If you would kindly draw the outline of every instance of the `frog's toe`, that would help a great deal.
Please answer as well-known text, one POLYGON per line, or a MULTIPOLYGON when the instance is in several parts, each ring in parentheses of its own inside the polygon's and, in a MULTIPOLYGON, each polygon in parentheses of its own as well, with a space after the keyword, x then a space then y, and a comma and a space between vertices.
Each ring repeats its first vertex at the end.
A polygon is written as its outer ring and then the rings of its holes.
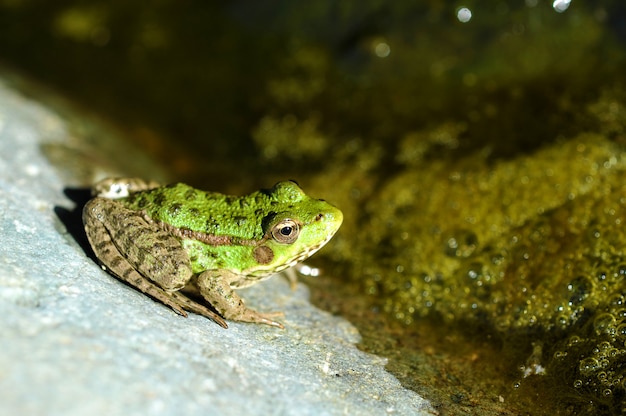
POLYGON ((233 319, 240 321, 264 324, 276 327, 284 330, 284 325, 280 322, 273 319, 276 317, 284 317, 284 312, 273 312, 261 313, 248 309, 245 313, 238 317, 233 319))
POLYGON ((284 329, 284 325, 281 322, 272 320, 273 319, 262 317, 260 317, 258 321, 255 322, 272 326, 282 329, 284 329))
POLYGON ((269 325, 274 326, 281 329, 284 329, 284 325, 280 322, 271 320, 267 320, 267 322, 263 322, 269 325))
POLYGON ((182 317, 187 317, 188 315, 184 309, 177 304, 175 303, 168 303, 167 306, 169 306, 173 311, 179 315, 184 316, 182 317))
POLYGON ((202 305, 192 300, 186 296, 179 292, 173 292, 169 295, 175 300, 177 308, 172 307, 176 312, 186 317, 187 315, 186 310, 200 315, 210 319, 219 325, 224 328, 228 328, 228 326, 222 317, 213 311, 202 305), (179 310, 182 312, 181 314, 179 310))
POLYGON ((264 321, 260 323, 264 323, 268 325, 276 327, 280 329, 284 329, 284 325, 281 323, 277 321, 268 320, 264 320, 264 321))

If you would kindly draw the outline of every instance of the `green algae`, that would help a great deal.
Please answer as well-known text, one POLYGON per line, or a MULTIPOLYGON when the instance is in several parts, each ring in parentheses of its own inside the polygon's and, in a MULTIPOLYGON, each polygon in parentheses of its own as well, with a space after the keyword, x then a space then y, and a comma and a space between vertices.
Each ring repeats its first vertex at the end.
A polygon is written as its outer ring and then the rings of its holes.
MULTIPOLYGON (((626 365, 626 280, 626 180, 626 148, 595 134, 582 134, 575 138, 554 143, 530 154, 490 163, 484 155, 475 154, 453 161, 425 160, 404 170, 378 188, 375 197, 367 200, 356 214, 362 221, 358 225, 352 222, 341 232, 350 234, 352 255, 349 275, 362 277, 362 288, 380 309, 407 325, 406 334, 411 333, 410 327, 424 328, 424 320, 437 322, 434 328, 450 336, 460 329, 465 335, 456 342, 474 344, 487 333, 499 352, 486 362, 506 368, 502 382, 510 383, 506 397, 532 392, 538 395, 555 394, 550 406, 567 404, 573 411, 613 412, 624 407, 626 365), (544 391, 534 391, 539 385, 547 387, 544 391)), ((403 369, 402 361, 416 353, 405 353, 396 365, 403 369)), ((517 403, 524 403, 528 398, 517 396, 517 403)), ((365 347, 381 353, 385 348, 365 347)), ((337 250, 345 249, 340 241, 337 250)))
MULTIPOLYGON (((546 280, 580 268, 576 263, 580 249, 592 243, 604 245, 604 251, 620 240, 621 201, 613 195, 618 194, 625 161, 620 148, 598 136, 589 136, 554 145, 533 155, 489 165, 477 158, 471 158, 454 166, 439 162, 428 163, 399 175, 379 190, 379 197, 364 206, 372 225, 360 240, 359 251, 366 256, 375 256, 383 246, 393 256, 379 256, 379 262, 367 274, 373 277, 367 282, 371 293, 383 292, 393 298, 386 310, 409 323, 417 316, 424 316, 434 311, 454 320, 486 311, 476 305, 488 302, 490 319, 498 320, 496 326, 505 331, 515 326, 540 326, 551 330, 553 323, 552 311, 544 311, 541 300, 538 305, 525 300, 530 292, 546 284, 546 280), (587 200, 597 204, 608 224, 595 218, 587 200), (514 312, 517 318, 509 322, 499 317, 503 312, 508 316, 514 312), (390 281, 379 276, 388 270, 395 270, 390 281), (553 260, 566 255, 573 258, 557 262, 553 260), (513 290, 506 287, 513 280, 517 286, 513 290), (618 184, 606 184, 612 180, 618 184)), ((608 255, 594 248, 594 256, 608 255)), ((548 293, 556 288, 548 287, 548 293)))

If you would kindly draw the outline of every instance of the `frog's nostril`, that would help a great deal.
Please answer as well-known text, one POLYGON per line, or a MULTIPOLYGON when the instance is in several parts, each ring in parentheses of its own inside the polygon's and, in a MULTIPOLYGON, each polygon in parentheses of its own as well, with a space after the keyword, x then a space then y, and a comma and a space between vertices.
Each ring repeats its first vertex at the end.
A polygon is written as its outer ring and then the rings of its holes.
POLYGON ((324 214, 323 213, 319 213, 315 218, 315 221, 320 221, 324 218, 324 214))

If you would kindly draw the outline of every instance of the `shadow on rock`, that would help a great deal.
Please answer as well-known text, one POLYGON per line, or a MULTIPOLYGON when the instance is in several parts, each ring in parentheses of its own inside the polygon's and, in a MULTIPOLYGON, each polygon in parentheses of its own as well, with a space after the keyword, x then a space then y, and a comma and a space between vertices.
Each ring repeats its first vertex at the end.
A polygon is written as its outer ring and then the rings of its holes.
POLYGON ((58 206, 54 206, 54 212, 65 227, 68 232, 92 260, 97 261, 89 244, 85 233, 82 218, 82 211, 84 206, 91 198, 91 192, 89 188, 64 188, 64 194, 75 203, 74 208, 70 210, 64 207, 58 206))

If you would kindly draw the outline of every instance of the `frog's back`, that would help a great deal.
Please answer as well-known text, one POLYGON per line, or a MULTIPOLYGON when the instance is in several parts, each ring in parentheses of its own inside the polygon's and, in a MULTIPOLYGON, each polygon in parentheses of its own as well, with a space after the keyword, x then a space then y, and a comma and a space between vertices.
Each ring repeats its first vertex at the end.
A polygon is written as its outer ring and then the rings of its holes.
POLYGON ((151 218, 156 221, 165 223, 176 228, 190 230, 218 236, 231 236, 248 239, 259 239, 263 237, 263 231, 260 223, 262 218, 269 214, 271 205, 269 196, 261 192, 256 192, 246 196, 238 197, 199 190, 185 184, 178 183, 132 194, 123 201, 126 206, 134 210, 143 211, 151 218))

